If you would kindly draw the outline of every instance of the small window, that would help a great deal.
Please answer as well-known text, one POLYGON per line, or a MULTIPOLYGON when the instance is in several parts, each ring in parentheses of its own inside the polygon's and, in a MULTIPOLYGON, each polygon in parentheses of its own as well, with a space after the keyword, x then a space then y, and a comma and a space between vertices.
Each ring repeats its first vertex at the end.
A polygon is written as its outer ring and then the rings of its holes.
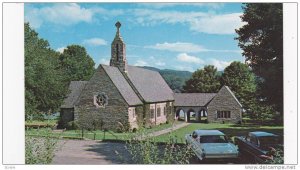
POLYGON ((136 118, 135 108, 132 108, 132 112, 133 118, 136 118))
POLYGON ((227 118, 225 119, 230 118, 231 118, 231 112, 229 111, 217 111, 217 118, 227 118))
POLYGON ((154 117, 154 109, 150 109, 150 118, 153 119, 154 117))
POLYGON ((159 106, 157 109, 157 117, 160 117, 161 115, 161 108, 159 106))
POLYGON ((162 108, 165 110, 163 111, 165 116, 166 114, 166 107, 162 108))

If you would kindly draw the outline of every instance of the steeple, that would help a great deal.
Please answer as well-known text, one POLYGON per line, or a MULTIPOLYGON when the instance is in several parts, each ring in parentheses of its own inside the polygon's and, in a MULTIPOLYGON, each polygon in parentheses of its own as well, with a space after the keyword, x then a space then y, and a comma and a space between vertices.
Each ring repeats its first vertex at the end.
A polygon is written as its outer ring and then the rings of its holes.
POLYGON ((120 34, 120 30, 121 24, 119 21, 114 25, 117 27, 117 31, 114 39, 111 45, 111 55, 110 66, 114 66, 119 68, 121 70, 119 71, 127 72, 127 68, 126 53, 126 46, 120 34))

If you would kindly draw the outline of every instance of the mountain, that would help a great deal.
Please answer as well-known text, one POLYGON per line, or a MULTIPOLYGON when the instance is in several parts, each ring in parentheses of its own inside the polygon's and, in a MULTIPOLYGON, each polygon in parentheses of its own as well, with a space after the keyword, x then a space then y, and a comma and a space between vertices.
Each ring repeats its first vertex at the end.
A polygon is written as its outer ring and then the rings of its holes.
POLYGON ((182 90, 183 85, 184 85, 186 80, 190 79, 192 75, 192 72, 186 71, 182 71, 167 69, 162 70, 154 67, 144 66, 142 68, 150 70, 159 72, 165 80, 170 87, 174 92, 181 92, 182 90))

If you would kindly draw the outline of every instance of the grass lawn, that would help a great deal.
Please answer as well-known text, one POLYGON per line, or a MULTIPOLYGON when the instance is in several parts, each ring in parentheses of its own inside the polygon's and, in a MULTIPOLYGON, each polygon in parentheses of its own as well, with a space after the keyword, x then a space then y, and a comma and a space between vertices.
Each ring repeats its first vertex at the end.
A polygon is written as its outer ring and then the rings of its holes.
POLYGON ((175 137, 178 143, 185 143, 185 135, 190 133, 197 129, 214 129, 222 131, 225 134, 229 137, 238 136, 245 136, 248 132, 253 131, 264 131, 280 135, 281 137, 283 134, 283 126, 257 126, 245 125, 227 124, 223 124, 211 123, 207 124, 203 123, 194 123, 192 124, 187 126, 180 129, 174 131, 170 133, 161 135, 155 138, 157 142, 158 141, 161 142, 165 142, 169 140, 170 136, 175 137))
MULTIPOLYGON (((100 140, 125 140, 130 138, 132 133, 128 132, 124 133, 117 133, 110 131, 105 132, 100 130, 94 131, 90 131, 84 130, 83 138, 84 136, 84 138, 100 140)), ((26 130, 26 135, 37 136, 44 136, 48 135, 56 137, 75 138, 81 138, 82 136, 82 131, 80 130, 68 130, 60 132, 58 132, 52 131, 46 128, 42 128, 38 129, 30 129, 26 130)), ((164 124, 160 125, 150 128, 143 129, 144 134, 145 133, 149 133, 172 127, 172 124, 168 123, 170 124, 164 124)))

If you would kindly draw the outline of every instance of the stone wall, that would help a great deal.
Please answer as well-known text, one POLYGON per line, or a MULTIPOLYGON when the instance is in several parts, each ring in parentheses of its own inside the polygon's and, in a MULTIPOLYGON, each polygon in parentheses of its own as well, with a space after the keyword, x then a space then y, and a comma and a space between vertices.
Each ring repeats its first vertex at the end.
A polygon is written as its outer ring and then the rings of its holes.
POLYGON ((223 87, 208 105, 207 108, 208 113, 207 118, 208 122, 224 122, 239 123, 242 119, 242 114, 241 116, 242 109, 238 102, 235 99, 232 95, 226 88, 227 87, 223 87), (229 118, 217 118, 217 111, 230 111, 231 117, 229 118))
POLYGON ((146 127, 158 125, 162 124, 167 123, 167 120, 170 124, 174 119, 173 108, 173 102, 160 102, 161 103, 157 103, 145 104, 145 125, 146 127), (151 119, 151 109, 153 109, 153 116, 151 119), (158 113, 159 107, 160 109, 160 116, 158 113), (171 105, 169 104, 171 103, 171 105))
MULTIPOLYGON (((124 130, 128 130, 130 127, 129 123, 128 110, 129 106, 124 99, 109 77, 100 65, 90 80, 86 85, 82 92, 76 105, 75 115, 75 119, 91 119, 89 121, 93 121, 93 117, 99 121, 101 121, 101 128, 104 128, 116 131, 121 129, 124 130), (104 107, 96 107, 94 104, 94 96, 99 93, 106 93, 108 100, 108 104, 104 107)), ((83 121, 87 121, 89 120, 85 120, 83 121)))

